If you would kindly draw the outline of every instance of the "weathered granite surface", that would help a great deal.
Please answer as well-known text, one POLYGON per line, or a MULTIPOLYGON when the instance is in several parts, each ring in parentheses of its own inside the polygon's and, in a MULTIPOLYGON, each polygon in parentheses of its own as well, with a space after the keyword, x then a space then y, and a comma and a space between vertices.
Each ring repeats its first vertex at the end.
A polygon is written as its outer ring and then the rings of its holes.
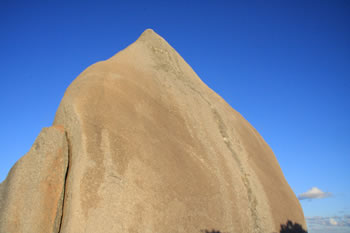
POLYGON ((24 233, 59 232, 61 222, 63 205, 64 189, 68 160, 68 146, 64 128, 60 126, 53 126, 42 130, 29 152, 18 161, 12 168, 4 182, 0 184, 0 233, 24 233))
MULTIPOLYGON (((85 70, 67 89, 55 117, 54 126, 63 126, 67 136, 55 132, 57 143, 51 143, 53 139, 39 136, 38 140, 48 142, 47 147, 40 146, 41 152, 34 149, 18 163, 23 165, 23 175, 17 175, 18 165, 11 171, 8 179, 1 186, 2 200, 1 227, 18 227, 12 221, 19 221, 19 227, 33 224, 33 230, 22 232, 47 232, 34 227, 47 227, 57 233, 57 223, 63 206, 63 218, 58 231, 63 233, 132 232, 148 233, 153 232, 199 232, 206 229, 214 229, 229 233, 265 233, 279 232, 280 226, 290 220, 306 228, 304 217, 300 204, 284 177, 272 150, 254 128, 219 96, 204 84, 192 69, 164 39, 151 30, 146 30, 137 41, 108 60, 94 64, 85 70), (31 210, 47 205, 43 213, 49 212, 49 218, 31 216, 31 210), (59 160, 53 168, 50 162, 40 163, 43 154, 50 155, 52 161, 59 160), (69 154, 69 166, 65 185, 64 181, 67 153, 69 154), (41 164, 46 172, 39 172, 36 164, 41 164), (57 179, 51 186, 42 181, 57 179), (65 187, 63 205, 61 194, 65 187), (50 202, 45 199, 38 196, 50 197, 50 202), (38 207, 38 197, 42 203, 38 207), (51 195, 55 201, 51 203, 51 195)), ((9 232, 21 232, 7 228, 9 232)))

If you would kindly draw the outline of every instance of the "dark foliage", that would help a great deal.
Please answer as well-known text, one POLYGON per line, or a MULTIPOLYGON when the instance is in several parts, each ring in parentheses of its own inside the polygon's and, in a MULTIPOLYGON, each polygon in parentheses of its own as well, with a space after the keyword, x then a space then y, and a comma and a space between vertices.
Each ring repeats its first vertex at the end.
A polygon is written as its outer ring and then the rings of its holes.
POLYGON ((220 231, 213 229, 211 231, 209 230, 201 230, 201 233, 222 233, 220 231))
POLYGON ((286 224, 281 225, 280 233, 307 233, 307 231, 303 229, 303 228, 300 224, 296 223, 291 222, 293 221, 288 220, 286 224))
MULTIPOLYGON (((296 223, 293 223, 293 222, 289 220, 285 223, 287 224, 282 224, 280 227, 280 232, 278 233, 308 233, 307 231, 303 229, 303 228, 300 224, 296 223)), ((211 230, 202 230, 199 232, 204 233, 225 233, 218 230, 213 229, 211 230)))

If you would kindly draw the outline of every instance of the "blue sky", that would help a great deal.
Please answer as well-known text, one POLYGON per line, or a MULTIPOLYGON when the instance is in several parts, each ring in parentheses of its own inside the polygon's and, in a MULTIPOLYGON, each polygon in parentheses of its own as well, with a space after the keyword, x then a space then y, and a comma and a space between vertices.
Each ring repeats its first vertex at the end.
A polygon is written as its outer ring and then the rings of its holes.
POLYGON ((274 151, 286 178, 297 196, 305 192, 307 198, 300 200, 308 220, 310 233, 331 232, 350 232, 350 176, 349 168, 350 160, 350 2, 334 0, 227 1, 138 1, 13 1, 1 0, 0 5, 0 61, 1 77, 0 120, 2 124, 0 138, 0 181, 4 179, 15 162, 28 151, 41 129, 52 124, 56 110, 65 90, 80 72, 95 62, 107 59, 134 41, 147 28, 152 28, 173 46, 193 68, 206 84, 222 96, 231 106, 237 110, 257 129, 274 151), (316 186, 320 193, 307 193, 316 186))

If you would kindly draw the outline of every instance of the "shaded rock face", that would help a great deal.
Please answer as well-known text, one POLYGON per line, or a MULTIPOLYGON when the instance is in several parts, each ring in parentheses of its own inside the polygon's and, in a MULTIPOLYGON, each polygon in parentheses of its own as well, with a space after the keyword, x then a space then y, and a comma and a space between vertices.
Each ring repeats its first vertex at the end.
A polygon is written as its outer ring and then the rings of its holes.
MULTIPOLYGON (((280 225, 290 220, 306 228, 303 212, 297 199, 285 179, 273 153, 264 140, 248 122, 219 96, 204 84, 177 52, 162 38, 151 30, 146 30, 137 41, 108 60, 94 64, 84 71, 68 88, 56 114, 54 126, 64 126, 67 144, 62 144, 62 162, 68 156, 69 162, 65 185, 57 181, 57 193, 64 191, 64 200, 58 198, 58 204, 50 205, 46 211, 55 212, 57 217, 61 216, 60 223, 52 222, 50 228, 63 233, 78 232, 94 233, 99 232, 204 232, 216 228, 217 232, 240 233, 280 232, 280 225)), ((16 204, 9 202, 7 193, 10 189, 11 172, 6 181, 0 186, 2 210, 16 204)), ((6 210, 0 212, 1 226, 8 227, 8 218, 21 219, 25 217, 6 210)), ((13 193, 13 198, 29 198, 32 188, 29 181, 20 181, 25 185, 20 197, 13 193)), ((63 168, 65 163, 61 162, 62 169, 55 168, 54 173, 59 173, 58 179, 63 181, 66 173, 63 168)), ((36 173, 28 167, 26 173, 36 173)), ((15 229, 3 232, 21 232, 15 229)), ((28 201, 26 209, 33 205, 28 201)), ((32 232, 49 232, 37 230, 32 232)))

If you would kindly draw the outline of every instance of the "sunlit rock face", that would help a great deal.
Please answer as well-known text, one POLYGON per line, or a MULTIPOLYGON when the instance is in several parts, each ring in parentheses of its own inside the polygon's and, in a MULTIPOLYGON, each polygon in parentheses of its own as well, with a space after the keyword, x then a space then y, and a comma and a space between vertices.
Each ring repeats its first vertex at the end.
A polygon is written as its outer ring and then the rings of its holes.
POLYGON ((18 161, 12 168, 4 182, 0 184, 0 233, 24 233, 59 232, 62 216, 65 181, 68 163, 68 146, 65 132, 63 127, 53 126, 42 130, 29 152, 18 161))
MULTIPOLYGON (((59 205, 52 205, 48 211, 56 212, 60 221, 56 232, 84 232, 88 233, 105 232, 150 232, 208 232, 212 230, 230 233, 265 233, 280 232, 280 225, 292 221, 306 228, 304 217, 300 204, 284 177, 273 152, 256 130, 237 112, 233 109, 218 95, 204 84, 182 57, 161 37, 151 30, 146 30, 137 41, 108 60, 94 64, 85 70, 68 88, 61 102, 53 125, 64 130, 67 144, 65 148, 68 159, 67 171, 58 170, 64 178, 64 195, 59 205)), ((8 186, 6 181, 0 185, 0 192, 3 196, 8 186)), ((0 211, 0 219, 4 219, 4 211, 0 211)), ((23 189, 21 195, 27 195, 27 190, 23 189)), ((27 173, 34 172, 28 169, 27 173)), ((5 209, 1 203, 0 208, 5 209)))

